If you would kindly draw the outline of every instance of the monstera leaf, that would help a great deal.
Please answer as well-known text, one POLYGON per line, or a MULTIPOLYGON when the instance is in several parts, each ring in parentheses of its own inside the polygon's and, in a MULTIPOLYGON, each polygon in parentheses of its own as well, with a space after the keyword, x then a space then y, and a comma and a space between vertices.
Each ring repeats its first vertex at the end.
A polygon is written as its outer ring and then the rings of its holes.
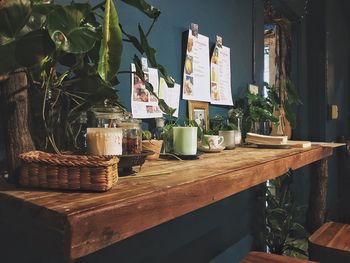
POLYGON ((8 73, 11 72, 20 67, 20 65, 16 62, 14 58, 15 50, 15 42, 13 41, 3 45, 0 45, 0 56, 1 60, 0 65, 0 76, 8 73))
POLYGON ((47 56, 55 50, 55 46, 51 39, 46 30, 36 30, 38 31, 33 31, 27 34, 18 40, 16 41, 15 56, 17 62, 21 65, 26 67, 30 67, 40 63, 43 58, 47 56))
POLYGON ((157 19, 161 13, 160 10, 149 4, 143 0, 122 0, 122 1, 131 6, 134 6, 149 17, 155 19, 157 19))
POLYGON ((100 52, 100 56, 98 66, 98 72, 102 79, 108 82, 115 77, 119 69, 121 60, 122 50, 122 33, 121 29, 119 25, 119 20, 116 8, 112 0, 107 0, 105 6, 104 20, 103 29, 103 38, 101 43, 100 52))
POLYGON ((82 23, 89 9, 83 4, 71 4, 73 5, 62 7, 60 6, 58 7, 48 14, 47 22, 49 33, 57 48, 62 50, 68 53, 73 53, 77 54, 86 53, 94 47, 95 43, 99 36, 94 27, 82 23))
POLYGON ((7 37, 12 38, 25 26, 29 19, 31 11, 31 0, 2 0, 0 3, 0 34, 7 37))

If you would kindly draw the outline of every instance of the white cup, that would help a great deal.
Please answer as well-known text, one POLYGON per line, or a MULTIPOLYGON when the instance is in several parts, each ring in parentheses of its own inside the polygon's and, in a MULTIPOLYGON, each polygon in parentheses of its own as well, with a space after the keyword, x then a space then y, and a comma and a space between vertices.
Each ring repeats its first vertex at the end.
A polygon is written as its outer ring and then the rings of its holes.
POLYGON ((89 155, 122 155, 122 145, 123 133, 121 128, 87 128, 87 150, 89 155))
POLYGON ((223 136, 215 135, 204 135, 204 143, 203 145, 213 149, 218 148, 222 145, 224 141, 224 137, 223 136))
POLYGON ((223 137, 224 139, 223 147, 224 145, 225 147, 225 149, 234 149, 235 147, 235 131, 233 130, 229 130, 227 131, 219 131, 219 135, 223 137))

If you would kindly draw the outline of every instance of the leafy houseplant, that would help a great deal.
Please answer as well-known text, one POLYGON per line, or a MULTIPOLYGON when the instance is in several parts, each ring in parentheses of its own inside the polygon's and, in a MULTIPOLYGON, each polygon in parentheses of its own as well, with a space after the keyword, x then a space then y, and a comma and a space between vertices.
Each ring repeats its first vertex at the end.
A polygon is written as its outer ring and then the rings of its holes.
POLYGON ((268 98, 272 105, 274 105, 277 109, 281 109, 284 113, 286 118, 289 122, 292 128, 296 128, 296 115, 294 111, 294 107, 302 104, 297 91, 293 83, 289 79, 285 85, 281 85, 280 87, 274 85, 270 86, 266 83, 268 98))
POLYGON ((246 133, 251 131, 259 133, 266 131, 261 131, 261 124, 265 124, 270 125, 270 123, 277 125, 279 121, 278 117, 273 116, 274 106, 268 98, 266 98, 259 94, 254 94, 247 92, 244 98, 238 99, 235 103, 235 108, 231 111, 229 115, 229 119, 234 122, 238 122, 238 118, 242 118, 242 125, 241 129, 242 133, 242 137, 245 138, 246 133))
POLYGON ((296 206, 291 188, 292 180, 292 173, 289 172, 283 176, 270 181, 271 185, 266 188, 266 200, 265 217, 266 227, 262 233, 262 242, 268 249, 272 253, 294 256, 307 255, 306 249, 305 247, 306 239, 309 235, 303 226, 297 221, 300 221, 300 216, 305 212, 302 206, 296 206))
MULTIPOLYGON (((10 174, 18 167, 17 155, 33 148, 32 136, 37 149, 60 152, 64 150, 77 150, 76 140, 82 127, 79 122, 81 114, 95 105, 107 105, 122 107, 115 86, 119 83, 118 74, 131 72, 120 70, 123 42, 131 43, 141 55, 145 55, 148 59, 150 66, 158 68, 170 88, 174 86, 174 81, 168 74, 165 68, 156 61, 155 49, 150 46, 147 38, 160 14, 159 10, 142 0, 119 0, 138 9, 153 21, 150 27, 146 31, 138 24, 139 37, 135 37, 127 33, 120 23, 116 6, 113 0, 105 0, 95 6, 85 3, 72 3, 64 6, 56 4, 52 1, 36 0, 2 0, 0 4, 0 88, 3 110, 8 113, 8 121, 1 126, 9 127, 13 130, 25 130, 22 134, 13 135, 8 127, 6 142, 12 142, 7 147, 8 163, 10 174), (24 92, 16 87, 16 83, 13 79, 19 81, 25 77, 28 79, 30 112, 27 112, 27 84, 23 85, 24 92), (23 136, 27 138, 28 146, 21 146, 23 136), (36 122, 28 128, 28 119, 36 122), (18 98, 13 104, 11 95, 18 98), (10 148, 19 149, 10 152, 10 148), (18 106, 13 107, 14 103, 18 106)), ((133 59, 138 77, 145 82, 146 89, 155 96, 152 85, 145 80, 139 56, 135 55, 133 59)), ((159 98, 159 106, 166 113, 170 115, 174 112, 163 100, 159 98)))
MULTIPOLYGON (((163 67, 157 63, 154 49, 150 47, 147 38, 153 25, 146 31, 139 25, 139 39, 127 33, 120 24, 116 7, 113 0, 106 0, 95 6, 85 3, 73 3, 63 6, 46 1, 31 0, 15 0, 2 2, 0 10, 0 35, 2 40, 0 48, 0 56, 5 58, 0 63, 0 75, 9 74, 19 68, 27 68, 30 81, 30 85, 38 90, 42 98, 41 111, 43 126, 46 132, 46 137, 55 151, 59 152, 61 148, 68 148, 75 145, 74 139, 78 129, 77 125, 81 112, 85 111, 97 104, 103 104, 107 98, 109 104, 122 107, 114 87, 118 82, 117 74, 130 72, 120 71, 121 58, 123 47, 123 36, 125 41, 133 44, 142 55, 146 55, 151 65, 158 68, 170 87, 175 83, 163 67), (57 145, 56 141, 59 137, 60 127, 63 127, 63 133, 68 140, 57 145)), ((160 15, 160 11, 142 0, 120 0, 137 8, 155 22, 160 15)), ((133 60, 136 65, 136 74, 146 82, 146 87, 154 96, 153 87, 144 78, 139 57, 135 55, 133 60)), ((167 106, 163 100, 159 100, 159 105, 164 112, 171 114, 172 109, 167 106)))
POLYGON ((152 155, 150 155, 146 157, 146 159, 151 160, 153 160, 158 159, 160 154, 163 143, 163 140, 152 139, 152 134, 150 131, 146 130, 142 132, 142 137, 143 141, 142 142, 142 149, 145 150, 150 150, 156 152, 152 155))

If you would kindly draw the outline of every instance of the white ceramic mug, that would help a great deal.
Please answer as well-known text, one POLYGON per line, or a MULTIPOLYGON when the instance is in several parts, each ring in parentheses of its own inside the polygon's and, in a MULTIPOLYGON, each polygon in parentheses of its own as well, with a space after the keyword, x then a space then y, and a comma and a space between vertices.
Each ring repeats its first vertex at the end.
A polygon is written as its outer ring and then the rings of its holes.
POLYGON ((219 135, 223 137, 224 139, 223 147, 224 145, 225 147, 225 149, 234 149, 235 147, 235 131, 233 130, 229 130, 227 131, 219 131, 219 135))
POLYGON ((214 148, 212 149, 218 148, 222 145, 224 141, 224 137, 223 136, 215 135, 204 135, 204 146, 208 146, 210 148, 214 148))

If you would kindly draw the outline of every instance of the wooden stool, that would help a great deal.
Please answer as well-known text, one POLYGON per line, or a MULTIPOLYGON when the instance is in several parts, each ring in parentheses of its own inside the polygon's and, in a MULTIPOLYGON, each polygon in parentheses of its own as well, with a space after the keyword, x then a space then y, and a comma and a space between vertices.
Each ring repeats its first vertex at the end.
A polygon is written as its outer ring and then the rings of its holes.
POLYGON ((309 237, 309 255, 310 259, 317 260, 323 263, 346 263, 350 262, 350 225, 332 222, 327 222, 320 227, 316 232, 309 237))
POLYGON ((242 259, 241 263, 309 263, 313 261, 311 261, 293 258, 290 257, 273 254, 266 253, 262 252, 257 252, 253 251, 255 252, 251 252, 246 256, 242 259))

